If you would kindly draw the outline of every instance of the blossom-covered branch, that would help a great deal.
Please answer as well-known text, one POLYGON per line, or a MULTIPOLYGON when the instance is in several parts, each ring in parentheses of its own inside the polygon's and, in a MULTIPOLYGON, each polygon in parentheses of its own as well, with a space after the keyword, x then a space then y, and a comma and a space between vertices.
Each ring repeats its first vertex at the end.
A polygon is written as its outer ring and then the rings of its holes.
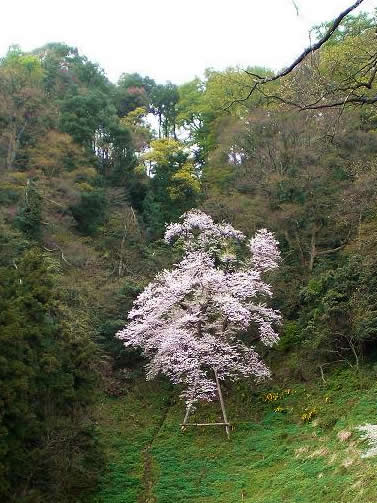
POLYGON ((185 251, 183 259, 171 270, 163 270, 137 298, 128 317, 129 324, 117 334, 126 346, 141 347, 150 360, 146 376, 151 379, 160 373, 168 376, 172 382, 183 386, 182 397, 190 408, 197 400, 212 400, 216 394, 215 372, 220 380, 233 380, 249 376, 259 380, 269 377, 270 372, 253 347, 246 346, 239 337, 253 324, 259 332, 261 342, 269 347, 278 341, 278 336, 274 328, 280 322, 280 313, 266 306, 265 302, 272 294, 271 287, 262 278, 263 273, 277 267, 280 257, 276 241, 272 234, 264 229, 258 232, 248 243, 245 236, 228 224, 215 224, 211 217, 198 210, 191 210, 182 217, 180 223, 169 224, 164 239, 169 243, 179 239, 185 251))

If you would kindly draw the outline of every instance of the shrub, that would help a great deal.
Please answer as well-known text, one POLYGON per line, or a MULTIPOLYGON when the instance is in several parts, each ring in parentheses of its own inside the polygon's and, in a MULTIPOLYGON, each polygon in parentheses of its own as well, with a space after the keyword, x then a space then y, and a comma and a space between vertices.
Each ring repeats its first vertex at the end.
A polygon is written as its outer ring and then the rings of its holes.
POLYGON ((70 208, 73 216, 77 224, 78 230, 84 234, 94 234, 99 226, 104 223, 107 204, 106 198, 104 192, 101 190, 94 190, 89 192, 82 192, 79 203, 70 208))

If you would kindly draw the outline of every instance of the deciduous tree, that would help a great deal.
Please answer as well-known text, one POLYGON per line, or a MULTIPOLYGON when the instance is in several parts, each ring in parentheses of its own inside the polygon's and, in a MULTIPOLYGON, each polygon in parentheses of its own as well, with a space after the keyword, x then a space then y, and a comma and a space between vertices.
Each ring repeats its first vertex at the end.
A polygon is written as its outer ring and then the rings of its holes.
POLYGON ((279 338, 273 327, 281 319, 278 312, 266 306, 265 299, 272 295, 271 287, 262 278, 263 274, 278 267, 279 255, 277 242, 271 233, 264 229, 256 233, 255 237, 249 240, 239 231, 227 223, 215 224, 211 217, 198 210, 192 210, 181 217, 181 222, 168 225, 165 235, 167 244, 179 240, 184 249, 183 259, 171 270, 164 270, 145 289, 138 297, 128 317, 130 323, 117 334, 126 346, 141 347, 150 361, 147 370, 147 378, 152 378, 160 373, 168 376, 172 382, 183 386, 182 396, 187 404, 186 423, 190 409, 200 400, 212 401, 218 393, 221 403, 225 423, 228 433, 228 423, 221 393, 220 381, 237 379, 251 376, 259 380, 269 377, 270 372, 253 347, 246 344, 242 338, 251 324, 255 325, 261 341, 265 346, 272 346, 279 338))

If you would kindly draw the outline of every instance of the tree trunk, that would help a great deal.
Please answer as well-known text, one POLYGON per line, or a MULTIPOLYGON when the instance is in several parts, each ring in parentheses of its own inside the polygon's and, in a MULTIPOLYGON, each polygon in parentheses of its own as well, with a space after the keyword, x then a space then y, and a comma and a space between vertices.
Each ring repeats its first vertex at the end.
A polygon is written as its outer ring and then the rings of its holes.
POLYGON ((361 210, 359 214, 358 225, 358 231, 357 236, 358 248, 360 251, 361 247, 361 235, 362 219, 362 215, 361 210))
POLYGON ((127 231, 126 222, 124 224, 124 229, 122 238, 121 242, 120 251, 120 257, 118 267, 118 278, 121 278, 123 271, 123 257, 125 240, 127 231))
MULTIPOLYGON (((300 260, 302 267, 305 267, 306 265, 305 255, 304 254, 299 236, 296 230, 295 233, 295 238, 298 248, 300 256, 300 260)), ((285 234, 288 244, 292 247, 290 248, 294 249, 293 243, 292 246, 291 246, 289 240, 289 236, 287 231, 285 234)))
POLYGON ((10 135, 9 139, 7 157, 7 169, 9 170, 13 169, 15 160, 16 158, 17 152, 21 138, 26 127, 26 121, 17 132, 16 125, 10 135))
POLYGON ((16 150, 17 138, 16 132, 15 130, 10 133, 9 138, 7 156, 7 169, 10 170, 12 169, 16 154, 16 150))
POLYGON ((221 389, 220 382, 218 378, 217 372, 214 368, 214 371, 216 382, 219 399, 222 411, 224 422, 226 424, 225 427, 227 438, 230 439, 230 430, 226 412, 225 406, 221 389))
POLYGON ((316 252, 316 240, 315 242, 316 229, 314 228, 312 229, 311 238, 311 247, 310 254, 309 267, 309 271, 312 272, 314 264, 314 261, 317 253, 316 252))

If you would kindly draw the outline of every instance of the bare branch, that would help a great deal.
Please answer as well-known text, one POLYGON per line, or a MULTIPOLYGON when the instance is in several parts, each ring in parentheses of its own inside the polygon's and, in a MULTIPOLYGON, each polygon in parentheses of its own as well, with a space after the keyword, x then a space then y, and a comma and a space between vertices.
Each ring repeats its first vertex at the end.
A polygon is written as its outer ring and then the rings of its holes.
MULTIPOLYGON (((282 70, 273 76, 265 77, 245 70, 245 72, 256 80, 248 93, 245 97, 234 100, 228 105, 225 107, 225 111, 235 104, 247 101, 251 96, 260 86, 277 80, 288 75, 310 54, 312 54, 319 50, 332 36, 346 16, 351 12, 361 5, 364 0, 356 0, 352 5, 340 13, 333 22, 322 38, 321 38, 314 44, 308 47, 286 68, 282 70)), ((336 105, 330 105, 335 106, 343 105, 344 101, 336 105)), ((303 109, 308 109, 308 107, 303 107, 303 109)))
POLYGON ((311 53, 315 52, 325 43, 329 40, 338 27, 342 21, 348 14, 359 6, 365 0, 357 0, 354 4, 339 14, 332 24, 323 37, 314 44, 305 49, 291 65, 274 76, 263 80, 267 82, 273 81, 285 76, 293 70, 311 53))
POLYGON ((321 255, 325 255, 335 253, 340 250, 344 248, 346 245, 346 243, 345 243, 333 249, 318 251, 316 253, 317 256, 321 255))
MULTIPOLYGON (((236 103, 247 101, 251 96, 259 85, 261 83, 256 81, 250 90, 247 96, 244 98, 234 100, 227 106, 226 106, 224 110, 228 110, 230 108, 236 103)), ((251 74, 259 78, 256 74, 251 74)), ((248 72, 245 70, 246 73, 250 73, 248 72)))
POLYGON ((61 258, 67 265, 72 266, 72 265, 65 257, 62 249, 55 243, 56 248, 52 249, 46 248, 48 247, 43 247, 45 251, 52 252, 56 251, 60 251, 61 255, 61 258))
POLYGON ((307 105, 303 107, 297 107, 303 110, 311 110, 328 108, 332 108, 342 106, 351 103, 359 105, 364 105, 377 103, 377 96, 367 97, 369 96, 360 96, 350 95, 344 99, 328 103, 311 105, 307 105))
MULTIPOLYGON (((261 89, 257 89, 262 93, 265 98, 278 101, 286 105, 292 106, 300 111, 309 110, 315 110, 329 108, 345 107, 347 104, 362 105, 369 105, 377 103, 377 96, 361 96, 353 94, 353 91, 351 92, 344 98, 330 102, 322 103, 326 96, 327 95, 323 95, 314 102, 306 105, 300 104, 284 98, 278 95, 269 95, 262 92, 261 89)), ((377 75, 377 68, 373 78, 375 79, 377 75)), ((366 83, 363 87, 369 87, 366 83)), ((362 87, 360 85, 357 87, 362 87)))
POLYGON ((299 9, 295 1, 293 0, 292 1, 293 5, 296 11, 297 18, 299 15, 299 9))

